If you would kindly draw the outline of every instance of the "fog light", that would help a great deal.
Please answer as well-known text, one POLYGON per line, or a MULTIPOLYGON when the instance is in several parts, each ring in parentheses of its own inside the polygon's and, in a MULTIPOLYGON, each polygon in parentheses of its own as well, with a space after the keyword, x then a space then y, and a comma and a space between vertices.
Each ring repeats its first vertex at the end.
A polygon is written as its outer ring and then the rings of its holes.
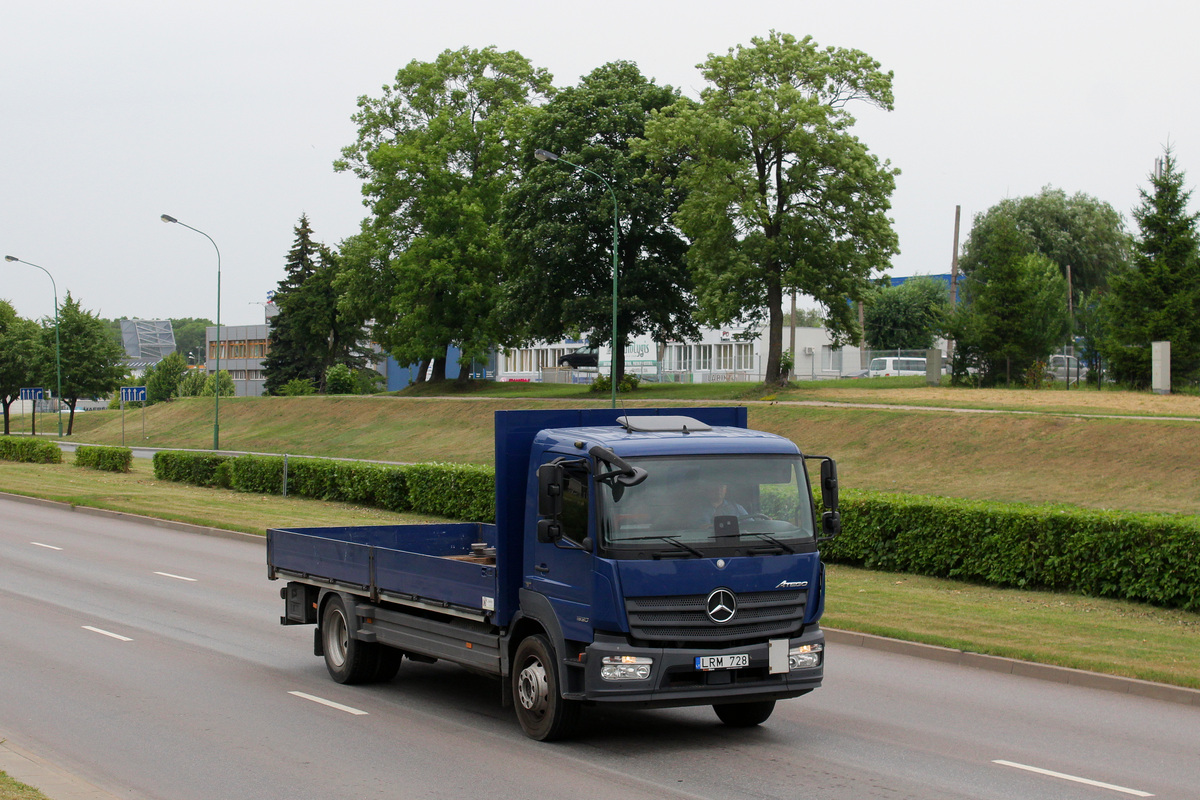
POLYGON ((653 661, 652 658, 632 656, 607 656, 603 658, 600 673, 602 679, 610 681, 635 680, 644 680, 649 678, 653 661))
POLYGON ((791 648, 789 652, 789 666, 790 670, 813 668, 821 665, 823 645, 819 643, 815 643, 791 648))

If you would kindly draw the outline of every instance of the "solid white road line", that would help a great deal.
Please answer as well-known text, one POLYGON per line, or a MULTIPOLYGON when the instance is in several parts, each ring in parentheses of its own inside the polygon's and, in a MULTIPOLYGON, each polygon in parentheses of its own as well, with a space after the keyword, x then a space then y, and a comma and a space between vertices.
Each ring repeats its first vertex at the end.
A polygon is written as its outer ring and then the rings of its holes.
POLYGON ((1002 760, 994 760, 993 763, 1023 770, 1043 775, 1062 779, 1094 787, 1106 789, 1127 794, 1138 797, 1153 797, 1154 795, 1146 792, 1083 778, 1023 764, 1002 760))
POLYGON ((366 715, 369 713, 364 711, 315 696, 297 691, 290 691, 289 694, 339 710, 355 715, 366 715))
POLYGON ((30 542, 30 544, 36 546, 48 549, 59 551, 63 550, 63 548, 47 544, 36 542, 30 542))
POLYGON ((154 574, 183 581, 192 582, 197 582, 197 579, 192 578, 173 574, 164 572, 159 572, 155 571, 154 574))
POLYGON ((82 626, 84 629, 122 641, 128 642, 133 640, 127 637, 91 626, 82 626))

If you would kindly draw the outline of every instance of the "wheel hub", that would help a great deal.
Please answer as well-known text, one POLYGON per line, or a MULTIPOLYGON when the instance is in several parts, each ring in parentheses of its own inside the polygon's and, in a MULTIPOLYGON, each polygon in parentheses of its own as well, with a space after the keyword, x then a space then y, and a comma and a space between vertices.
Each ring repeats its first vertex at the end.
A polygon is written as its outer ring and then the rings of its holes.
POLYGON ((540 661, 534 660, 529 663, 521 672, 518 679, 518 699, 525 710, 534 714, 544 714, 548 705, 549 695, 547 678, 545 669, 540 661))

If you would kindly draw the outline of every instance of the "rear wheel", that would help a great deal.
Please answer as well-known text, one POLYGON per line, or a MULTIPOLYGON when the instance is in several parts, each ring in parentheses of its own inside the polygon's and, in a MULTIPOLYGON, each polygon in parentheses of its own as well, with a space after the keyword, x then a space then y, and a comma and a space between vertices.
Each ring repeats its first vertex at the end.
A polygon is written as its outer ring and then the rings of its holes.
POLYGON ((321 627, 324 656, 328 672, 337 683, 354 684, 366 683, 376 679, 380 656, 378 644, 359 641, 351 635, 352 625, 350 616, 341 597, 335 595, 329 599, 323 611, 321 627))
POLYGON ((563 699, 560 694, 552 647, 544 636, 536 635, 524 639, 518 646, 513 663, 512 680, 512 692, 518 720, 527 736, 540 741, 551 741, 569 736, 579 717, 579 702, 563 699))
POLYGON ((775 700, 765 701, 713 705, 714 710, 721 721, 726 725, 732 727, 750 727, 758 725, 766 721, 771 715, 775 706, 775 700))
POLYGON ((379 682, 387 682, 393 679, 399 671, 404 655, 402 651, 383 645, 376 645, 378 649, 377 667, 373 680, 379 682))

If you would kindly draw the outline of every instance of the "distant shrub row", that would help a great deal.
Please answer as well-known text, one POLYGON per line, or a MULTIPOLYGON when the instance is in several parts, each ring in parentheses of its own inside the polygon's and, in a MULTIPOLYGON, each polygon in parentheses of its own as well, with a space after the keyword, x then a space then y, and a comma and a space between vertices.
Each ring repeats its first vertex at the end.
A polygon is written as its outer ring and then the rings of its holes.
POLYGON ((132 464, 132 449, 125 447, 91 446, 78 446, 75 451, 75 465, 103 471, 120 472, 129 472, 132 464))
MULTIPOLYGON (((289 457, 287 461, 287 494, 377 507, 396 512, 411 512, 472 521, 494 522, 494 470, 488 467, 452 464, 384 465, 326 459, 289 457)), ((153 461, 155 476, 160 479, 261 494, 282 494, 284 479, 284 458, 280 456, 230 456, 174 451, 163 451, 155 454, 153 461)))
POLYGON ((34 463, 62 463, 62 453, 60 449, 54 442, 32 437, 18 437, 0 436, 0 460, 34 463))
POLYGON ((1036 506, 859 491, 842 492, 843 534, 822 546, 823 556, 829 561, 875 569, 1033 589, 1042 589, 1141 602, 1200 612, 1200 559, 1196 558, 1200 529, 1195 517, 1036 506))

